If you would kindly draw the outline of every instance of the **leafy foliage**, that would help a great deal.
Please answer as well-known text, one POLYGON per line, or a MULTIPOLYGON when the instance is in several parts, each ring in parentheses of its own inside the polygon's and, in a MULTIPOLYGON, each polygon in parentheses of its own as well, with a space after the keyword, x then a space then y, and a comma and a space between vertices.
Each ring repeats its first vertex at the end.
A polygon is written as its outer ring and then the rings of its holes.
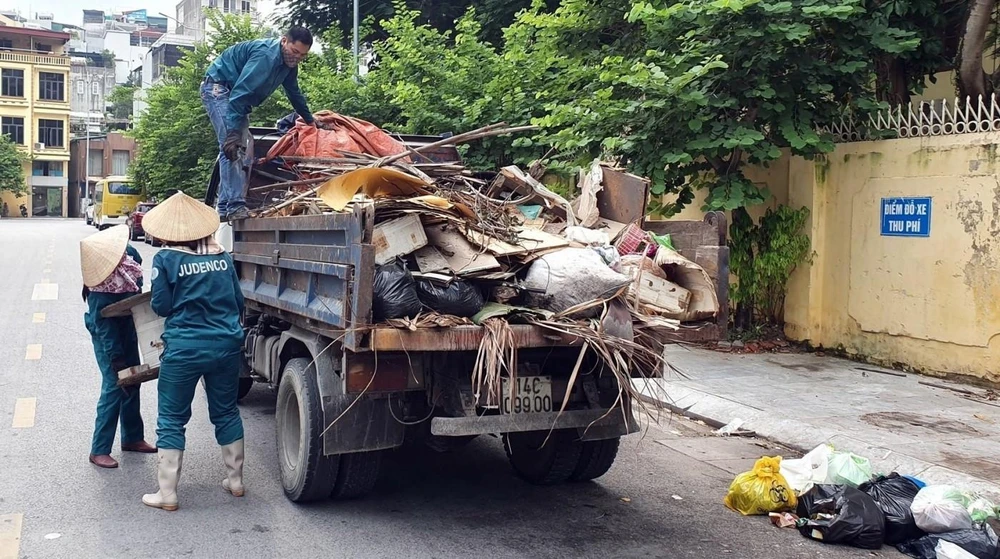
MULTIPOLYGON (((218 30, 208 42, 198 44, 181 59, 179 66, 168 69, 164 80, 149 89, 146 99, 148 105, 133 132, 141 147, 129 173, 155 197, 162 198, 177 190, 182 190, 196 198, 204 195, 219 150, 216 136, 200 99, 200 86, 210 62, 226 48, 239 42, 264 37, 267 30, 263 27, 252 23, 250 18, 221 14, 211 10, 209 14, 214 28, 218 30)), ((252 123, 263 123, 270 126, 286 112, 274 97, 251 113, 252 123)))
POLYGON ((108 99, 112 106, 110 110, 111 115, 117 119, 127 119, 131 117, 133 113, 133 104, 135 92, 138 88, 132 85, 120 85, 115 87, 108 99))
POLYGON ((0 135, 0 191, 8 191, 17 196, 26 194, 28 189, 25 178, 24 164, 29 160, 27 155, 6 135, 0 135))
POLYGON ((768 209, 758 223, 754 223, 748 212, 742 208, 733 212, 733 222, 730 228, 730 269, 739 279, 731 288, 731 297, 736 306, 736 324, 738 328, 748 328, 761 324, 782 325, 786 284, 795 268, 808 260, 810 248, 810 238, 802 232, 810 211, 805 207, 795 210, 786 206, 779 206, 776 210, 768 209))
MULTIPOLYGON (((360 19, 369 23, 360 33, 363 41, 380 41, 392 35, 392 31, 382 24, 401 12, 410 11, 417 13, 419 25, 425 24, 440 32, 454 30, 455 22, 471 7, 475 9, 483 29, 482 38, 497 45, 503 36, 503 29, 512 23, 515 14, 531 5, 531 0, 404 0, 373 0, 361 2, 359 9, 360 19)), ((278 5, 287 7, 287 14, 282 23, 302 25, 314 30, 340 29, 340 33, 335 35, 338 44, 346 48, 351 44, 353 29, 353 0, 325 0, 318 2, 307 0, 278 0, 278 5)), ((558 0, 545 0, 549 9, 555 9, 559 4, 558 0)))

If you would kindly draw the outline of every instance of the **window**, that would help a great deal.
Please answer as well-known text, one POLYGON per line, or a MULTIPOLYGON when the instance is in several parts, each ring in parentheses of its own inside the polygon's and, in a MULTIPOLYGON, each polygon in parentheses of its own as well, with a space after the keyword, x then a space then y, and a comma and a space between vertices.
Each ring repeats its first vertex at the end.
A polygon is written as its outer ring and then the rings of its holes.
POLYGON ((60 101, 65 101, 64 86, 65 75, 60 73, 39 72, 39 97, 41 100, 60 101))
POLYGON ((130 162, 130 152, 126 150, 113 150, 112 155, 112 175, 121 176, 126 176, 130 162))
POLYGON ((248 0, 243 0, 242 3, 242 13, 245 14, 250 13, 251 9, 251 2, 247 1, 248 0))
POLYGON ((76 83, 76 88, 78 96, 79 95, 83 95, 85 92, 85 84, 82 80, 78 80, 76 83))
POLYGON ((140 187, 129 182, 108 182, 108 194, 129 195, 140 195, 142 192, 140 187))
POLYGON ((32 164, 32 175, 36 176, 59 177, 63 176, 63 163, 58 161, 34 161, 32 164))
POLYGON ((9 137, 15 144, 24 145, 24 119, 20 117, 0 117, 0 133, 9 137))
POLYGON ((11 39, 0 39, 0 49, 13 49, 13 43, 11 39))
POLYGON ((41 52, 51 53, 52 49, 52 46, 48 44, 36 43, 34 47, 36 51, 41 52))
POLYGON ((94 82, 93 84, 92 82, 92 94, 95 95, 99 95, 100 93, 100 85, 98 82, 94 82))
POLYGON ((88 156, 89 168, 87 171, 90 176, 104 176, 104 154, 103 150, 99 150, 91 149, 88 156))
POLYGON ((38 127, 38 141, 47 147, 64 147, 64 121, 60 120, 40 119, 38 127))
POLYGON ((24 97, 24 74, 23 70, 7 69, 2 69, 0 72, 0 95, 8 97, 24 97))

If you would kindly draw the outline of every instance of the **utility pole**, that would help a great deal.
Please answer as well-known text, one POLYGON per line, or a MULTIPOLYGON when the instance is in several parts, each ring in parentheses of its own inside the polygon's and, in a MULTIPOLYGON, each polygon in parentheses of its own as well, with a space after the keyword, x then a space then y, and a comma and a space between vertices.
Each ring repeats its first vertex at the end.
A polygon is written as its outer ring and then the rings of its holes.
POLYGON ((353 5, 353 47, 354 69, 354 77, 356 84, 359 80, 360 67, 359 48, 359 0, 354 0, 353 5))

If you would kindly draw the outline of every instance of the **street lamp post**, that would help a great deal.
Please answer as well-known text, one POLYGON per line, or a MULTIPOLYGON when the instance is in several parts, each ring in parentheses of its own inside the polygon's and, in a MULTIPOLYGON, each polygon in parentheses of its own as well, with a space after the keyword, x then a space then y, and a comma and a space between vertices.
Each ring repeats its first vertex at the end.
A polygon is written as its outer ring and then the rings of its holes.
POLYGON ((354 69, 354 75, 355 83, 359 81, 360 70, 359 45, 359 0, 354 0, 353 5, 353 47, 354 69))

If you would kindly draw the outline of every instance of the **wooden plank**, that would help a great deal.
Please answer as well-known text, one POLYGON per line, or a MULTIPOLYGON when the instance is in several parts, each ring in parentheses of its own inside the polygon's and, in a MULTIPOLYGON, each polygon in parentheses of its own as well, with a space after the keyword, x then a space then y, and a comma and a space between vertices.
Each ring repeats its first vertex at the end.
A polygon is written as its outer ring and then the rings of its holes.
POLYGON ((352 280, 348 286, 350 301, 347 311, 350 318, 348 323, 351 327, 345 335, 344 344, 348 349, 357 350, 363 346, 367 332, 367 328, 371 321, 372 313, 375 261, 375 248, 371 245, 356 245, 354 249, 354 263, 352 280))
POLYGON ((642 226, 648 202, 649 180, 640 177, 604 166, 603 189, 597 193, 597 206, 601 217, 607 219, 627 224, 635 222, 642 226))
POLYGON ((493 255, 482 252, 472 245, 460 232, 440 226, 433 226, 425 229, 430 244, 437 248, 447 262, 450 269, 459 275, 468 274, 500 269, 500 264, 493 255))
POLYGON ((448 262, 435 246, 427 246, 418 250, 413 254, 418 268, 420 272, 427 273, 443 271, 451 271, 448 262))

